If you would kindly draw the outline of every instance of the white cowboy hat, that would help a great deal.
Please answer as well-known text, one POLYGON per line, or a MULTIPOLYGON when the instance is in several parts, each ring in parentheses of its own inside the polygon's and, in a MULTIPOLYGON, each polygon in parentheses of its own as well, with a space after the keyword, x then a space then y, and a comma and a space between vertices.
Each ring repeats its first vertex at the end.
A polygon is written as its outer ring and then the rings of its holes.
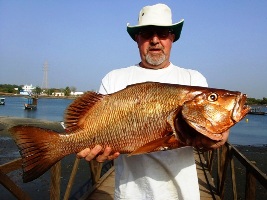
POLYGON ((172 15, 171 10, 167 5, 163 4, 157 4, 150 6, 146 6, 142 8, 139 14, 138 23, 138 25, 134 26, 130 26, 129 22, 128 24, 127 22, 127 31, 133 40, 135 41, 135 35, 139 32, 142 27, 148 26, 152 26, 167 27, 171 29, 172 29, 173 33, 175 36, 174 42, 178 40, 180 36, 184 20, 183 19, 178 22, 179 23, 172 24, 172 15))

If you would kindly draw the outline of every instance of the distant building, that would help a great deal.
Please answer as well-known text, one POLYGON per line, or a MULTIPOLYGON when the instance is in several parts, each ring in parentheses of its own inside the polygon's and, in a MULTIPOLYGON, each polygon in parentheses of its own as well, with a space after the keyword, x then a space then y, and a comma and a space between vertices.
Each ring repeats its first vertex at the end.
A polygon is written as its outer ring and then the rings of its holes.
POLYGON ((79 96, 84 94, 84 92, 71 92, 70 95, 75 96, 79 96))
POLYGON ((32 83, 31 85, 27 85, 27 84, 23 86, 22 89, 21 91, 20 89, 20 94, 23 95, 31 95, 33 91, 35 88, 36 87, 33 87, 32 83))
POLYGON ((63 92, 53 92, 52 95, 55 96, 61 97, 66 95, 63 94, 65 93, 63 92))

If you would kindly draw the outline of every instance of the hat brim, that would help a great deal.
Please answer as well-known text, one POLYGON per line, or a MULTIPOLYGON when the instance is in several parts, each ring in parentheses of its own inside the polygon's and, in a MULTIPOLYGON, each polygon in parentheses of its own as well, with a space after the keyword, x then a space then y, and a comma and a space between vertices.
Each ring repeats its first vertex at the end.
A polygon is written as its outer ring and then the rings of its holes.
POLYGON ((173 24, 169 26, 170 25, 154 25, 156 24, 150 25, 144 25, 130 26, 128 22, 127 27, 127 31, 131 38, 135 41, 135 35, 139 33, 140 29, 147 26, 154 26, 161 27, 165 27, 169 28, 173 30, 173 34, 175 35, 175 38, 173 42, 177 41, 180 37, 184 21, 183 18, 180 22, 173 24))

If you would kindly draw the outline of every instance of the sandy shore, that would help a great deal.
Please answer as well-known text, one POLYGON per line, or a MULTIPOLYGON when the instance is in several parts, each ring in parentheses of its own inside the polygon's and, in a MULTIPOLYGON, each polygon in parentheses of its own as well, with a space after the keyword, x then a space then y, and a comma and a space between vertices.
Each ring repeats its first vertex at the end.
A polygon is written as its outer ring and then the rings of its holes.
MULTIPOLYGON (((37 126, 52 129, 58 132, 63 132, 64 130, 59 122, 53 122, 49 121, 25 118, 5 117, 0 117, 0 165, 20 157, 17 147, 10 135, 8 129, 16 125, 25 124, 37 126)), ((36 180, 26 184, 22 182, 22 170, 18 170, 8 174, 10 178, 33 198, 31 199, 40 199, 40 195, 44 200, 49 198, 49 189, 50 173, 48 172, 36 180)), ((237 147, 239 151, 245 155, 248 159, 256 162, 257 167, 265 173, 267 173, 267 146, 242 146, 238 145, 237 147)), ((91 183, 88 182, 88 178, 90 175, 88 163, 82 160, 80 163, 78 172, 77 176, 75 180, 75 185, 72 191, 72 199, 77 199, 81 193, 85 191, 90 187, 91 183), (78 189, 83 188, 80 190, 78 189)), ((64 194, 65 190, 73 164, 76 155, 70 155, 62 160, 62 177, 61 181, 62 189, 62 199, 64 194)), ((245 183, 245 169, 236 161, 236 170, 239 174, 237 175, 237 179, 239 183, 238 187, 243 188, 245 183)), ((16 199, 0 184, 0 189, 1 199, 16 199)), ((267 199, 267 194, 265 189, 260 187, 256 191, 261 195, 256 198, 258 199, 267 199)), ((243 199, 241 196, 239 199, 243 199)), ((229 189, 227 187, 226 191, 229 189)))

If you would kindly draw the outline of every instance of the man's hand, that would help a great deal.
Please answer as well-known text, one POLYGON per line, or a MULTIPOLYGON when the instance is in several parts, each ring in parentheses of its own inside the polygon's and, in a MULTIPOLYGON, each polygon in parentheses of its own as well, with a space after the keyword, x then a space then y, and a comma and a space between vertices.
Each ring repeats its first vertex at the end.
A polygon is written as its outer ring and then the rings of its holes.
POLYGON ((203 135, 199 134, 196 137, 193 142, 193 144, 191 145, 200 150, 211 150, 216 149, 224 145, 228 138, 229 134, 229 130, 228 130, 223 133, 222 134, 222 140, 218 141, 215 141, 210 139, 203 135))
POLYGON ((96 145, 93 149, 87 148, 83 150, 76 154, 78 158, 83 158, 87 161, 90 161, 95 158, 97 162, 101 162, 100 163, 107 161, 105 160, 113 160, 117 158, 120 154, 119 152, 113 153, 115 154, 110 155, 111 151, 111 149, 110 147, 106 147, 103 153, 99 155, 100 151, 101 153, 102 147, 100 145, 96 145))

